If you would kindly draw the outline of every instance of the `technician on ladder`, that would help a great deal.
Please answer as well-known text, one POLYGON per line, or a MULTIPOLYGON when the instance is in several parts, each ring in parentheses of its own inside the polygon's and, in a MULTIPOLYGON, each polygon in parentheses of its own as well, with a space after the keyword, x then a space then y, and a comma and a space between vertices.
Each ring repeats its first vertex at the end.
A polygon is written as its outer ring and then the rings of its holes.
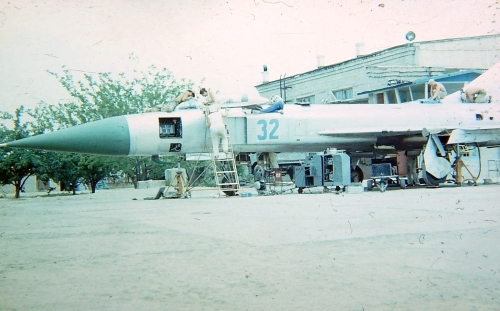
MULTIPOLYGON (((214 96, 211 92, 208 100, 202 104, 209 106, 205 108, 206 120, 206 125, 210 130, 210 134, 212 142, 212 163, 216 185, 220 193, 223 193, 227 196, 232 196, 239 195, 240 185, 236 165, 228 131, 223 121, 223 117, 228 115, 227 110, 222 110, 219 104, 214 101, 214 96), (219 146, 219 141, 221 141, 221 146, 219 146)), ((208 94, 205 89, 201 89, 200 94, 206 97, 208 94)))
POLYGON ((214 157, 221 157, 219 145, 219 140, 221 140, 222 150, 225 157, 229 156, 229 147, 227 131, 225 125, 223 121, 223 117, 227 116, 227 110, 221 110, 219 104, 212 104, 207 107, 205 111, 206 115, 206 125, 210 130, 210 134, 212 142, 212 153, 214 157))

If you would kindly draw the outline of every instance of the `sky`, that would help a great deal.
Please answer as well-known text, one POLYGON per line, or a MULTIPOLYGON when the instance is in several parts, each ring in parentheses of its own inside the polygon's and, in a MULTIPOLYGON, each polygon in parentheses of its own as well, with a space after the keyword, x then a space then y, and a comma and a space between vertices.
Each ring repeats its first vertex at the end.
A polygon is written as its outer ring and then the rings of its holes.
POLYGON ((41 100, 51 104, 70 101, 70 96, 47 70, 61 73, 63 65, 77 77, 84 73, 111 72, 115 74, 145 70, 151 65, 169 69, 179 79, 192 80, 196 85, 226 92, 246 90, 262 82, 263 64, 268 67, 270 81, 277 80, 282 74, 289 76, 316 69, 318 55, 324 55, 324 65, 334 64, 356 57, 356 43, 363 42, 365 54, 406 43, 405 34, 409 31, 416 32, 415 42, 500 33, 500 0, 282 0, 46 0, 0 0, 0 111, 12 112, 21 105, 33 109, 41 100))

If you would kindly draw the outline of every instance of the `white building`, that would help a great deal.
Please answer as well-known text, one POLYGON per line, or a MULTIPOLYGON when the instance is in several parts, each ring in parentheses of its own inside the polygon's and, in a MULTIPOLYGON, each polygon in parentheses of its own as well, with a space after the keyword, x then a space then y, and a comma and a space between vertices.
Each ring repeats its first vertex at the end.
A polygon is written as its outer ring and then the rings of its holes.
MULTIPOLYGON (((297 102, 308 102, 315 104, 355 103, 360 104, 392 104, 428 98, 427 82, 431 77, 445 86, 449 94, 458 90, 500 61, 500 34, 492 35, 408 43, 366 55, 362 51, 362 44, 356 45, 357 57, 340 63, 323 66, 323 56, 318 57, 318 68, 310 71, 273 81, 267 81, 268 73, 266 67, 263 73, 263 83, 256 87, 261 96, 268 97, 278 94, 288 103, 297 102)), ((479 181, 488 180, 500 183, 500 148, 482 148, 469 151, 462 159, 470 171, 462 169, 463 179, 468 180, 475 179, 479 181)), ((366 172, 365 177, 370 175, 366 172)))
MULTIPOLYGON (((461 85, 470 81, 500 61, 500 35, 489 35, 484 36, 409 43, 366 55, 362 55, 362 50, 358 49, 360 54, 355 58, 339 63, 326 66, 322 66, 322 58, 318 57, 318 68, 313 70, 275 81, 264 82, 256 87, 260 94, 266 98, 279 93, 287 102, 308 101, 315 104, 336 103, 397 103, 399 95, 399 101, 406 101, 426 98, 426 81, 432 77, 437 81, 444 83, 450 93, 461 85), (390 92, 402 84, 404 88, 400 95, 390 92), (409 85, 413 85, 413 93, 408 93, 409 85)), ((264 71, 263 78, 267 77, 268 72, 264 71)))

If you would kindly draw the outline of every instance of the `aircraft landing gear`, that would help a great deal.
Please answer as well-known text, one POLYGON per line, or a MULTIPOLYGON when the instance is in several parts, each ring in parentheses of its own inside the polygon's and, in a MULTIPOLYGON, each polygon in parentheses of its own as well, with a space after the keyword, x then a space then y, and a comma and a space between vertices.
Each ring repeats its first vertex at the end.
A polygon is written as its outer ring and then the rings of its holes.
POLYGON ((433 176, 433 175, 426 171, 425 167, 425 163, 423 163, 422 166, 422 177, 427 185, 431 187, 435 187, 439 186, 440 183, 444 183, 446 180, 446 176, 441 178, 437 178, 433 176))
POLYGON ((429 134, 429 138, 423 152, 422 177, 427 185, 433 187, 437 187, 441 183, 446 182, 446 177, 452 170, 450 162, 446 159, 447 153, 443 145, 436 134, 429 134))
POLYGON ((362 169, 358 166, 357 166, 353 169, 351 169, 351 182, 354 183, 360 183, 362 182, 364 177, 363 174, 362 169))

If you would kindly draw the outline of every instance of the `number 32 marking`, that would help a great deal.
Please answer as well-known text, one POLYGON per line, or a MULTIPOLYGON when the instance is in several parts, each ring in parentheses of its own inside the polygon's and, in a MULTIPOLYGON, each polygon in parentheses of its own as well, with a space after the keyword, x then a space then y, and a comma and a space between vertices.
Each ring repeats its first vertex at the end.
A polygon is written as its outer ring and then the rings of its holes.
POLYGON ((279 120, 275 119, 271 119, 270 121, 269 119, 269 123, 265 120, 261 120, 257 121, 257 124, 261 125, 261 135, 257 135, 258 140, 274 139, 278 139, 279 137, 276 133, 279 127, 279 120), (270 130, 268 136, 268 125, 270 130))

